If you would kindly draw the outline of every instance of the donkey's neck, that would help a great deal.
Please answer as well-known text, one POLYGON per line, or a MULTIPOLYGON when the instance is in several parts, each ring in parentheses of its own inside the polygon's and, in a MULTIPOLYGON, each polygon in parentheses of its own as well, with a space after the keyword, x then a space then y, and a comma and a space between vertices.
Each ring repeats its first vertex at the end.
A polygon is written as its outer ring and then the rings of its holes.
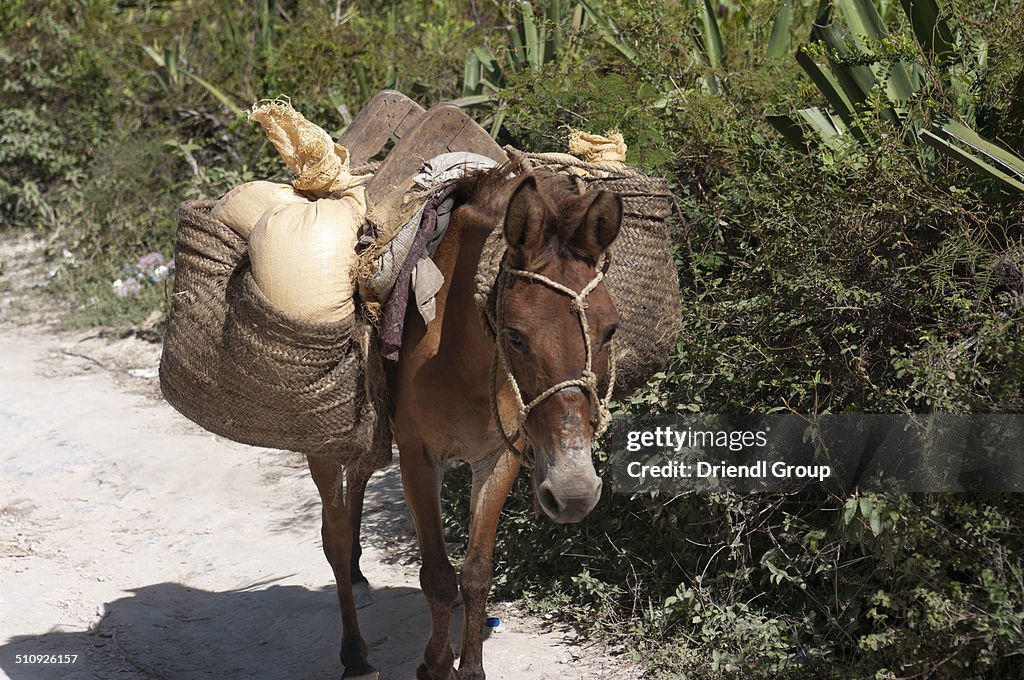
POLYGON ((445 277, 444 301, 445 322, 441 324, 439 352, 451 352, 451 357, 456 360, 453 366, 457 372, 472 380, 474 387, 487 387, 494 344, 481 323, 474 299, 476 291, 476 278, 481 252, 491 230, 489 224, 477 220, 471 206, 460 206, 453 215, 449 232, 435 257, 435 262, 445 277), (482 374, 484 381, 478 380, 482 374))
POLYGON ((456 453, 471 462, 500 450, 503 442, 490 421, 490 368, 495 346, 480 321, 474 301, 476 270, 481 251, 490 229, 469 204, 454 211, 446 234, 433 258, 444 277, 444 284, 436 296, 436 318, 427 326, 414 308, 408 309, 402 345, 402 357, 394 371, 395 421, 396 432, 410 429, 432 451, 444 456, 456 453))

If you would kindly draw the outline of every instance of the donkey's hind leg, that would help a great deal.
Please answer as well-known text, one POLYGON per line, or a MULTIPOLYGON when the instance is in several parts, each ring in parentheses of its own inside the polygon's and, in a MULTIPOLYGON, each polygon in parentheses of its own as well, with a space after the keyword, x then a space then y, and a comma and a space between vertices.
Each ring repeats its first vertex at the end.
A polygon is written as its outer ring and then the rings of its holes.
POLYGON ((357 678, 376 679, 378 675, 375 668, 367 662, 367 647, 359 630, 353 591, 352 574, 354 535, 350 517, 341 488, 343 477, 343 467, 318 457, 308 457, 308 464, 322 500, 322 527, 323 549, 335 575, 343 628, 340 657, 345 669, 342 677, 346 679, 357 678))
POLYGON ((350 572, 354 598, 357 608, 361 608, 370 604, 372 599, 367 579, 360 569, 360 560, 362 553, 360 537, 360 531, 365 491, 371 473, 353 468, 346 470, 345 495, 345 502, 352 534, 352 550, 350 566, 350 572))

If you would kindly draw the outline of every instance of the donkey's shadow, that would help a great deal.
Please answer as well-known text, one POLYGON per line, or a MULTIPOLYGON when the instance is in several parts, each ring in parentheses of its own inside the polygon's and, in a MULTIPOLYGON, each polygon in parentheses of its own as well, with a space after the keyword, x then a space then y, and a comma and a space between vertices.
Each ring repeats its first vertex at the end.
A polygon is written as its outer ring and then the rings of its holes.
MULTIPOLYGON (((257 584, 248 588, 223 592, 209 592, 169 582, 147 586, 131 591, 131 595, 107 604, 105 614, 93 630, 80 632, 55 630, 45 634, 16 636, 0 647, 0 668, 11 680, 141 678, 184 680, 245 678, 288 679, 338 678, 342 670, 337 655, 341 629, 334 587, 312 590, 300 586, 257 584), (73 664, 20 663, 17 655, 62 655, 79 655, 73 664)), ((381 671, 381 678, 413 678, 429 629, 429 614, 419 590, 393 586, 373 591, 373 603, 360 611, 360 620, 373 662, 381 671)), ((461 608, 453 616, 454 639, 461 636, 461 608)))

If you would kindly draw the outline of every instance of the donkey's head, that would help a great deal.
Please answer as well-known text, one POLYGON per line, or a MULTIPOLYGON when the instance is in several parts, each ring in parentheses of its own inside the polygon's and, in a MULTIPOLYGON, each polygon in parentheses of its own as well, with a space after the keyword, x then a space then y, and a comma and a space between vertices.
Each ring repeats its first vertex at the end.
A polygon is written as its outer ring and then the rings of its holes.
POLYGON ((498 342, 502 343, 508 367, 527 407, 525 431, 534 453, 533 483, 539 503, 547 515, 560 524, 582 520, 599 501, 602 484, 591 459, 591 442, 609 383, 610 345, 619 320, 615 306, 599 275, 600 258, 619 233, 623 211, 620 196, 604 191, 575 192, 571 181, 560 175, 542 174, 525 177, 510 197, 504 223, 504 235, 508 246, 498 342))

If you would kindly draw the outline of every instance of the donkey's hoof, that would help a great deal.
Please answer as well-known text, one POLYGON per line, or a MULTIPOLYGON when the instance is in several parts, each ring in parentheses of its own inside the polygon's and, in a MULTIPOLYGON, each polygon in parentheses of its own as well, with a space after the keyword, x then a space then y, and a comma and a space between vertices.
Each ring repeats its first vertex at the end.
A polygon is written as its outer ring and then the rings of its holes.
POLYGON ((450 669, 447 677, 438 678, 432 674, 425 663, 421 663, 418 667, 416 673, 416 680, 459 680, 458 676, 454 668, 450 669))
POLYGON ((373 599, 368 582, 358 582, 353 584, 352 590, 354 602, 357 609, 364 608, 373 602, 373 599))
POLYGON ((346 669, 342 676, 342 680, 379 680, 379 672, 371 666, 366 666, 364 667, 350 670, 346 669))

